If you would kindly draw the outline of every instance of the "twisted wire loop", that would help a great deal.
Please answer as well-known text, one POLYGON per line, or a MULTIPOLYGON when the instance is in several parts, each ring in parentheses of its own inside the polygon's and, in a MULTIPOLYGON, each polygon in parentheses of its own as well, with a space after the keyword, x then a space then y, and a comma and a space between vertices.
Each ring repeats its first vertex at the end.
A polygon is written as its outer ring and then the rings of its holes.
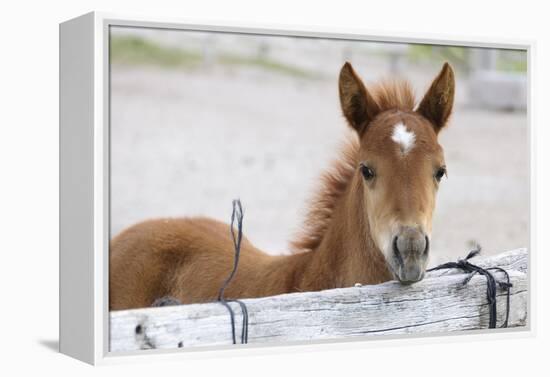
POLYGON ((245 303, 239 300, 226 300, 224 296, 225 290, 235 276, 239 262, 242 237, 243 212, 241 203, 239 199, 235 199, 232 203, 233 208, 231 218, 231 224, 230 229, 235 252, 233 269, 220 288, 217 300, 228 309, 230 315, 232 339, 233 344, 237 344, 236 339, 235 313, 229 303, 231 302, 235 302, 240 306, 242 315, 242 323, 241 344, 246 344, 248 341, 248 311, 245 303), (237 223, 235 228, 235 219, 237 223))
POLYGON ((512 286, 509 275, 506 270, 499 267, 492 267, 485 269, 469 262, 470 259, 476 256, 481 252, 481 248, 478 246, 477 248, 469 252, 465 259, 460 259, 456 262, 448 262, 427 270, 428 272, 438 270, 455 268, 460 269, 469 274, 463 281, 464 285, 468 283, 476 273, 486 278, 487 284, 486 296, 489 306, 489 329, 496 328, 497 314, 497 286, 502 289, 506 290, 506 294, 507 298, 506 303, 506 313, 504 323, 499 327, 504 328, 508 327, 509 314, 510 310, 510 289, 512 286), (503 273, 507 281, 497 281, 493 275, 489 271, 491 270, 499 271, 503 273))

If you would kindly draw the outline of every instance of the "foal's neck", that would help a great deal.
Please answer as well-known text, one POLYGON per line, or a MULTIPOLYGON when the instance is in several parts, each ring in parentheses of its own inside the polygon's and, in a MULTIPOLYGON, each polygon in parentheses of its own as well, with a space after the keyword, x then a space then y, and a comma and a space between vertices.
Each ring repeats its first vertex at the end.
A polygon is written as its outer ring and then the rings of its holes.
POLYGON ((374 242, 370 235, 370 229, 364 206, 363 187, 355 174, 351 179, 346 190, 336 203, 329 223, 321 243, 315 250, 308 252, 309 263, 304 266, 304 273, 301 284, 304 290, 313 290, 352 286, 357 283, 364 284, 376 284, 392 279, 383 255, 374 242))

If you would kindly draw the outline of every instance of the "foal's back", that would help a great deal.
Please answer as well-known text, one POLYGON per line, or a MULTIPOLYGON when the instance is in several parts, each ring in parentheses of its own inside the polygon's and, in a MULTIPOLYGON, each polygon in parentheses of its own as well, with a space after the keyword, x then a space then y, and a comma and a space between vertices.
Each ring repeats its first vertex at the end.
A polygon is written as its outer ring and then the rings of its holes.
MULTIPOLYGON (((173 296, 185 304, 210 301, 216 300, 219 289, 232 270, 234 257, 234 248, 229 225, 207 218, 152 219, 135 225, 117 235, 110 243, 110 310, 118 310, 150 306, 156 299, 168 296, 173 296)), ((241 258, 238 271, 226 292, 227 298, 248 297, 257 297, 267 294, 275 294, 288 291, 293 283, 288 281, 283 277, 277 278, 277 274, 281 271, 278 267, 281 257, 273 257, 263 253, 254 247, 247 239, 243 237, 241 247, 241 258), (264 279, 266 274, 273 277, 268 285, 258 286, 257 282, 264 279)))

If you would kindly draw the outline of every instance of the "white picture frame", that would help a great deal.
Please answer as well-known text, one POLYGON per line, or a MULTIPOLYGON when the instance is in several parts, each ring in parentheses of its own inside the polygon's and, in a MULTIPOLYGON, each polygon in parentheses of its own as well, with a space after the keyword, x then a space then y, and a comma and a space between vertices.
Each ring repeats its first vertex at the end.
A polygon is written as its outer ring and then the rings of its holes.
MULTIPOLYGON (((527 111, 530 145, 533 145, 534 132, 530 104, 532 74, 531 59, 535 46, 533 41, 466 39, 460 37, 440 39, 434 36, 411 33, 368 32, 342 29, 326 30, 301 27, 296 29, 269 25, 198 25, 168 18, 152 18, 92 12, 60 24, 60 352, 91 364, 101 364, 132 361, 150 358, 171 358, 217 356, 238 353, 270 353, 274 347, 258 347, 246 346, 230 350, 217 347, 206 348, 200 352, 185 350, 155 350, 151 352, 113 355, 109 354, 108 271, 109 219, 109 63, 108 59, 109 35, 108 31, 110 26, 129 26, 278 35, 375 41, 521 49, 527 51, 528 69, 528 92, 527 111)), ((416 337, 391 336, 375 342, 364 339, 341 343, 321 342, 314 344, 277 346, 279 352, 292 352, 293 347, 307 347, 313 349, 375 346, 381 342, 408 342, 443 341, 455 338, 447 333, 436 337, 416 337)), ((482 330, 461 337, 472 340, 488 336, 497 337, 529 336, 533 333, 532 301, 528 299, 529 324, 520 331, 494 332, 490 334, 482 330)), ((529 266, 533 263, 537 252, 529 244, 529 266)), ((533 270, 529 268, 529 283, 533 282, 533 270)), ((533 150, 529 148, 531 166, 532 170, 533 150)), ((529 298, 533 289, 529 284, 529 298)), ((531 229, 534 216, 531 212, 531 229)))

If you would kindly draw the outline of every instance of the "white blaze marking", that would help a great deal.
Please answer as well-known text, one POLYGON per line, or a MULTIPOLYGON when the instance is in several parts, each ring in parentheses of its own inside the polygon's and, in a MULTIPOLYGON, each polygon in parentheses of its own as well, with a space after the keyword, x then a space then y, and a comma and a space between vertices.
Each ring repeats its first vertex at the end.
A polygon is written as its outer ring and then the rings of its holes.
POLYGON ((394 126, 392 137, 391 137, 393 141, 399 144, 401 150, 403 154, 407 154, 414 146, 415 140, 415 135, 413 131, 408 131, 404 124, 401 122, 394 126))

